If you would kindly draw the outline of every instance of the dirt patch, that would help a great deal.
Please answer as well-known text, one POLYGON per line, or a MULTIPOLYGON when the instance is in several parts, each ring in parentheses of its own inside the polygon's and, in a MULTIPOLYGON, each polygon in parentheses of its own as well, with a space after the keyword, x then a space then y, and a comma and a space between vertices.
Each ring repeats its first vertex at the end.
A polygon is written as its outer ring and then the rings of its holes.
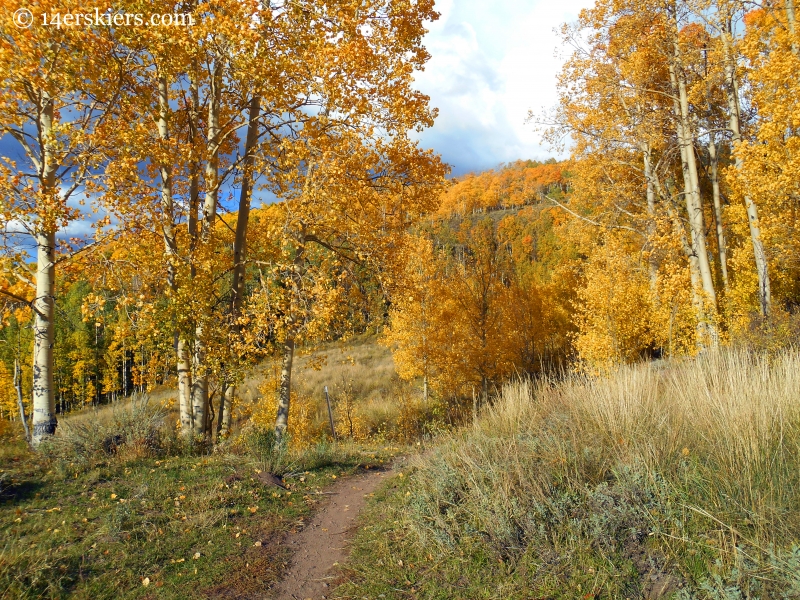
POLYGON ((331 498, 318 509, 310 524, 297 534, 290 534, 284 542, 293 555, 291 563, 281 582, 276 585, 270 597, 276 600, 318 600, 327 598, 334 586, 339 565, 345 561, 349 553, 347 545, 355 529, 355 521, 367 498, 390 474, 386 471, 370 470, 362 474, 339 480, 325 491, 331 498))
POLYGON ((283 544, 286 538, 285 525, 276 520, 265 524, 256 536, 261 545, 247 548, 243 555, 231 556, 226 559, 229 574, 222 583, 200 592, 199 597, 217 600, 249 600, 255 598, 263 598, 268 592, 270 588, 279 578, 282 564, 290 560, 290 550, 283 544))

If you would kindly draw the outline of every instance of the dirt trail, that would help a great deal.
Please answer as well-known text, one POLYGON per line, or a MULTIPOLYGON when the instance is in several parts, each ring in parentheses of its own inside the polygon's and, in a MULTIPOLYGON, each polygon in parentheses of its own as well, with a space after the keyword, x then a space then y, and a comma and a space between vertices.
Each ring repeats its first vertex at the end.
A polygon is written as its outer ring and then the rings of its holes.
POLYGON ((326 490, 331 499, 317 511, 310 524, 299 533, 289 537, 287 543, 293 554, 292 561, 286 574, 273 590, 270 597, 276 600, 318 600, 327 598, 331 591, 331 585, 336 577, 337 566, 345 561, 349 554, 347 543, 355 529, 355 520, 370 494, 391 474, 388 470, 375 471, 342 479, 326 490))

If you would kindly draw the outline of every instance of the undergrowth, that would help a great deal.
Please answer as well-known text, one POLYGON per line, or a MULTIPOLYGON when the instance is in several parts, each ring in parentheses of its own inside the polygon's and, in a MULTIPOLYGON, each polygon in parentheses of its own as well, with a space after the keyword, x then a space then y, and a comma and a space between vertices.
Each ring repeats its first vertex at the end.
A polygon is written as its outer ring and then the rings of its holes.
POLYGON ((268 433, 253 429, 216 447, 180 438, 165 420, 161 411, 141 399, 99 424, 84 419, 73 425, 66 418, 53 438, 40 453, 32 453, 22 439, 3 438, 0 451, 0 598, 236 598, 263 597, 282 573, 290 557, 283 538, 302 527, 313 506, 324 497, 321 490, 336 477, 389 458, 394 449, 365 449, 349 444, 319 444, 299 452, 276 450, 268 433), (285 491, 259 476, 266 470, 284 476, 285 491))
POLYGON ((625 367, 605 377, 575 374, 561 381, 518 382, 507 386, 472 428, 444 439, 434 449, 413 460, 410 470, 370 508, 356 542, 350 582, 338 589, 339 597, 428 598, 800 598, 800 361, 797 350, 780 354, 762 355, 731 351, 690 360, 625 367))

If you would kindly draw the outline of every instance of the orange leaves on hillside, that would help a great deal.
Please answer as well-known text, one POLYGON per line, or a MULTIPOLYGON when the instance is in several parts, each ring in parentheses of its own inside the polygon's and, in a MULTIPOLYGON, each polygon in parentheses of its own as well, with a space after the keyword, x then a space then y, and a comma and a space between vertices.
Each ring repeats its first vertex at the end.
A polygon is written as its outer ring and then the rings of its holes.
MULTIPOLYGON (((444 220, 424 236, 407 236, 403 255, 408 256, 398 284, 393 291, 390 324, 384 341, 393 348, 398 373, 405 379, 423 378, 442 397, 465 397, 474 392, 485 399, 492 389, 514 374, 531 373, 559 362, 565 356, 570 326, 566 310, 572 282, 557 269, 544 269, 530 251, 534 237, 540 242, 543 254, 555 249, 547 238, 549 222, 538 226, 522 214, 506 217, 500 227, 491 219, 461 222, 460 227, 444 220)), ((568 256, 560 247, 554 254, 563 260, 568 256)))
POLYGON ((517 161, 497 170, 491 170, 478 174, 470 174, 455 181, 442 196, 438 214, 444 217, 455 214, 468 215, 477 212, 507 208, 514 208, 539 202, 545 194, 552 193, 563 194, 567 187, 565 172, 565 164, 553 162, 540 163, 533 161, 517 161))

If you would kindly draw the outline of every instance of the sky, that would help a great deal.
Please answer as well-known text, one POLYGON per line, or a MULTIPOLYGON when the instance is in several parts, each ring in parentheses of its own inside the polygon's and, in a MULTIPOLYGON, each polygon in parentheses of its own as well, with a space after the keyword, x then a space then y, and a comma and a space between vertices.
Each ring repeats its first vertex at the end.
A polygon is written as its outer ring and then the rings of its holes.
POLYGON ((542 141, 533 124, 525 122, 529 109, 539 114, 557 104, 556 77, 570 49, 562 47, 558 31, 563 23, 576 21, 580 9, 593 5, 593 0, 500 0, 494 3, 483 0, 437 0, 436 9, 442 17, 430 25, 424 43, 431 57, 425 70, 416 76, 416 87, 431 97, 431 104, 439 109, 439 115, 433 127, 420 135, 421 145, 435 149, 453 168, 454 175, 483 170, 517 159, 543 159, 558 155, 542 141))

